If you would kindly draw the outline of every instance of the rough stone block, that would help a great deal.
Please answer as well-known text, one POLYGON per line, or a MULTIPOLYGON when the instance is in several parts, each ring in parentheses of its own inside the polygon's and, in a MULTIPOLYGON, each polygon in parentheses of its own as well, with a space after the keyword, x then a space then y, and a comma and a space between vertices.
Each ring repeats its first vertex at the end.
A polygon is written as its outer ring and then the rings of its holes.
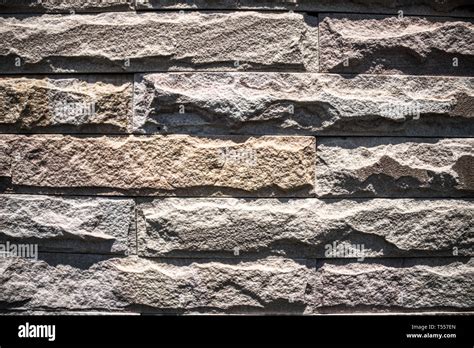
POLYGON ((354 15, 331 14, 320 16, 320 62, 321 72, 344 73, 372 73, 438 75, 453 75, 474 76, 474 23, 470 20, 459 20, 431 17, 405 17, 401 19, 396 16, 354 15))
POLYGON ((26 187, 26 191, 92 194, 100 193, 138 195, 160 194, 167 195, 226 195, 249 196, 307 196, 312 194, 314 183, 315 159, 315 139, 311 137, 216 137, 200 138, 182 135, 139 137, 83 137, 38 135, 29 137, 19 136, 10 141, 11 173, 13 187, 26 187))
POLYGON ((314 282, 311 287, 318 290, 308 302, 308 312, 325 313, 384 312, 436 311, 441 310, 468 311, 474 309, 474 297, 471 290, 474 278, 474 264, 472 258, 453 262, 440 259, 391 259, 380 262, 350 263, 339 260, 326 261, 318 264, 317 276, 313 278, 314 282))
POLYGON ((135 83, 133 131, 139 133, 242 134, 303 134, 348 135, 471 136, 474 132, 474 101, 473 78, 460 77, 396 76, 371 75, 343 76, 328 74, 253 73, 164 73, 137 75, 135 83))
POLYGON ((69 198, 35 195, 0 195, 0 243, 38 245, 39 252, 73 252, 106 254, 110 253, 117 254, 135 253, 134 250, 129 250, 129 240, 135 239, 135 206, 132 199, 78 198, 69 198))
POLYGON ((321 138, 318 142, 316 172, 316 192, 318 196, 331 197, 437 197, 472 197, 474 192, 474 139, 464 138, 453 139, 395 138, 321 138))
POLYGON ((133 79, 132 75, 116 76, 112 75, 89 76, 35 77, 6 77, 0 78, 0 130, 7 132, 31 132, 35 131, 46 132, 79 132, 92 133, 115 132, 126 132, 131 118, 133 79))
POLYGON ((0 73, 17 73, 28 72, 55 73, 80 72, 84 73, 186 70, 261 70, 318 71, 318 30, 316 17, 293 13, 260 13, 247 11, 228 13, 203 13, 197 12, 180 14, 176 12, 148 13, 132 13, 122 12, 66 16, 62 15, 20 16, 8 16, 0 18, 0 43, 0 73))
POLYGON ((363 259, 371 257, 473 256, 474 200, 387 199, 343 200, 293 199, 289 200, 263 199, 252 200, 228 198, 167 198, 144 202, 138 205, 138 255, 150 257, 210 257, 249 258, 270 254, 307 258, 342 258, 363 259))

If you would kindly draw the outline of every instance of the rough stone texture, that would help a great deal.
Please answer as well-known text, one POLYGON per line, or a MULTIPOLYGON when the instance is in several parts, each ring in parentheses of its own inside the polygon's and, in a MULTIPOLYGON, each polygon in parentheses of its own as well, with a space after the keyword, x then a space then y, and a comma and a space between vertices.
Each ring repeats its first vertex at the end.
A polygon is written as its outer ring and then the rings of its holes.
POLYGON ((298 302, 289 307, 284 305, 292 298, 303 299, 309 273, 305 266, 289 260, 267 260, 229 265, 213 262, 185 264, 169 264, 131 257, 123 259, 108 259, 71 255, 67 257, 48 254, 46 260, 34 261, 19 259, 0 259, 0 307, 18 311, 40 309, 61 311, 70 310, 134 310, 145 311, 149 308, 159 312, 239 312, 270 310, 278 312, 301 310, 302 303, 298 302))
POLYGON ((121 279, 114 263, 101 256, 78 254, 45 254, 42 260, 35 261, 30 259, 14 258, 0 258, 0 308, 11 311, 37 310, 54 311, 95 311, 99 310, 116 311, 124 308, 128 303, 120 299, 116 291, 120 286, 121 279))
POLYGON ((121 11, 132 10, 134 7, 134 0, 0 0, 0 13, 21 13, 28 12, 41 13, 45 12, 58 13, 85 12, 110 11, 121 11))
MULTIPOLYGON (((97 258, 71 255, 67 261, 62 257, 49 256, 47 261, 28 261, 21 259, 0 259, 0 306, 12 310, 30 310, 37 309, 60 310, 115 310, 136 309, 141 311, 152 308, 160 312, 207 311, 225 311, 244 312, 250 310, 262 310, 272 305, 275 312, 293 297, 303 299, 308 273, 306 267, 289 260, 276 260, 252 262, 233 265, 228 265, 212 262, 203 264, 179 265, 161 263, 134 258, 105 260, 97 258)), ((301 303, 289 307, 294 311, 293 307, 300 309, 301 303)))
POLYGON ((12 132, 18 131, 65 132, 82 132, 93 133, 126 131, 132 113, 132 89, 133 79, 131 75, 114 76, 98 76, 91 75, 87 76, 40 77, 0 78, 0 130, 12 132))
POLYGON ((98 253, 104 254, 111 253, 125 254, 128 249, 129 239, 135 239, 135 213, 133 200, 127 199, 81 198, 60 198, 49 196, 31 195, 0 195, 0 243, 7 241, 16 244, 37 244, 39 251, 98 253))
POLYGON ((334 197, 348 196, 359 197, 473 197, 474 191, 474 139, 447 139, 397 138, 321 138, 318 142, 316 172, 316 192, 317 196, 334 197))
POLYGON ((474 283, 474 260, 452 262, 440 259, 393 259, 379 262, 355 263, 347 263, 342 260, 334 260, 323 262, 318 264, 317 274, 312 285, 317 290, 308 307, 316 312, 330 313, 343 312, 408 311, 419 310, 430 311, 449 308, 461 310, 472 310, 474 306, 474 296, 471 289, 474 283))
POLYGON ((135 82, 133 132, 152 133, 159 132, 203 134, 282 134, 382 135, 471 136, 474 132, 474 78, 366 75, 344 76, 326 74, 250 73, 160 73, 137 75, 135 82))
POLYGON ((2 135, 0 138, 0 185, 2 179, 11 178, 11 158, 9 154, 10 150, 10 140, 14 138, 6 135, 2 135))
POLYGON ((464 16, 471 17, 474 11, 472 4, 469 0, 456 0, 444 1, 422 0, 358 0, 354 1, 342 0, 290 0, 284 1, 252 0, 194 0, 191 2, 187 0, 147 0, 145 1, 137 0, 136 9, 244 9, 273 10, 284 10, 326 12, 330 11, 339 12, 382 13, 396 14, 398 10, 403 10, 405 14, 448 14, 451 16, 464 16))
POLYGON ((345 15, 330 14, 320 17, 320 66, 322 72, 349 73, 392 73, 451 75, 461 75, 470 76, 474 75, 474 27, 473 22, 431 17, 405 17, 401 20, 396 16, 387 17, 383 16, 345 15), (458 59, 457 66, 453 66, 454 57, 458 59), (347 59, 346 66, 343 63, 347 59))
POLYGON ((240 313, 313 313, 330 311, 387 311, 396 309, 407 311, 472 310, 474 303, 472 294, 473 270, 472 260, 462 260, 450 262, 430 259, 414 265, 410 260, 388 260, 382 263, 352 263, 333 261, 314 264, 276 258, 267 258, 256 261, 240 262, 225 264, 213 261, 187 264, 182 262, 166 263, 130 257, 122 259, 107 259, 81 255, 49 255, 44 260, 32 261, 21 259, 0 259, 0 308, 18 311, 46 310, 59 311, 97 310, 120 311, 145 311, 181 313, 211 312, 240 313))
POLYGON ((86 72, 149 71, 186 70, 269 70, 318 71, 317 53, 318 41, 317 17, 292 13, 258 13, 254 12, 224 13, 136 13, 118 12, 93 15, 61 16, 57 15, 2 17, 0 21, 0 40, 3 44, 0 48, 0 73, 43 72, 86 72), (21 67, 15 67, 17 57, 21 57, 21 67))
POLYGON ((474 121, 474 7, 471 0, 88 0, 0 0, 0 250, 7 244, 39 244, 39 260, 8 257, 0 252, 0 314, 206 314, 446 313, 474 314, 474 121))
POLYGON ((281 196, 307 196, 312 193, 314 182, 315 158, 315 139, 311 137, 252 137, 200 138, 187 136, 115 137, 87 137, 53 136, 19 136, 10 142, 12 186, 28 186, 35 192, 47 189, 57 189, 62 192, 95 193, 158 194, 173 195, 177 194, 194 195, 281 196))
POLYGON ((182 312, 225 313, 247 313, 252 312, 275 313, 301 313, 304 309, 305 293, 310 272, 303 262, 296 262, 292 260, 274 259, 266 259, 255 261, 226 264, 213 261, 202 263, 193 263, 186 265, 163 263, 141 259, 128 259, 117 268, 126 273, 127 281, 120 290, 122 296, 136 306, 140 306, 142 311, 182 312))
POLYGON ((325 255, 328 243, 340 248, 344 245, 363 245, 362 258, 374 257, 415 256, 452 256, 463 255, 474 256, 474 200, 384 199, 360 200, 336 200, 298 199, 286 201, 271 199, 247 200, 243 199, 181 198, 166 198, 143 203, 138 206, 138 254, 145 256, 206 257, 253 257, 257 255, 278 254, 294 257, 315 258, 336 257, 360 257, 348 254, 325 255))

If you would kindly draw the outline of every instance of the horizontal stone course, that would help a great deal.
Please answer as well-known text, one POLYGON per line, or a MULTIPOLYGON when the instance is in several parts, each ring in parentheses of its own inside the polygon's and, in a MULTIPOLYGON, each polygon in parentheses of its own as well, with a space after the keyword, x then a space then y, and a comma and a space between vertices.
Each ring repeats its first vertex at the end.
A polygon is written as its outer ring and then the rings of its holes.
POLYGON ((473 271, 472 260, 462 259, 450 262, 431 259, 415 264, 409 259, 403 261, 399 259, 360 263, 331 261, 311 263, 277 258, 266 258, 256 261, 241 261, 227 264, 214 261, 206 261, 202 263, 176 261, 172 263, 142 259, 134 257, 108 259, 84 255, 48 255, 38 261, 19 259, 0 259, 0 309, 16 311, 48 310, 53 311, 102 310, 115 312, 121 310, 127 312, 136 311, 162 313, 322 313, 330 311, 375 312, 395 310, 414 311, 473 310, 474 300, 470 292, 473 271))
POLYGON ((461 255, 473 256, 474 200, 391 199, 341 200, 298 199, 288 200, 266 199, 202 198, 166 198, 139 203, 138 208, 138 255, 150 257, 211 257, 248 258, 270 254, 304 258, 332 258, 407 257, 445 256, 449 257, 461 255))
POLYGON ((249 73, 160 73, 137 75, 133 88, 131 75, 95 75, 31 77, 0 77, 0 131, 12 133, 18 132, 39 133, 136 133, 140 134, 167 133, 181 133, 201 135, 231 134, 256 135, 274 134, 329 135, 363 135, 470 136, 474 131, 472 100, 473 96, 473 78, 363 75, 350 77, 327 74, 249 73), (134 102, 132 114, 132 87, 135 91, 133 98, 134 102))
POLYGON ((86 76, 12 77, 6 77, 0 78, 0 130, 7 132, 85 132, 90 133, 113 132, 126 132, 132 115, 132 99, 133 79, 132 75, 84 75, 86 76))
POLYGON ((345 73, 418 74, 425 75, 453 75, 474 76, 474 24, 470 19, 466 21, 432 17, 405 17, 401 19, 396 16, 356 15, 339 14, 321 14, 320 19, 320 72, 345 73))
POLYGON ((0 195, 0 243, 12 245, 37 245, 39 252, 78 252, 85 253, 118 254, 135 253, 129 247, 129 240, 135 240, 135 205, 132 199, 76 198, 69 198, 35 195, 0 195))
POLYGON ((474 139, 470 138, 441 139, 409 138, 360 138, 320 138, 317 149, 316 194, 322 197, 461 197, 473 197, 474 189, 474 139))
POLYGON ((8 158, 0 162, 11 162, 10 172, 13 189, 24 187, 23 192, 47 192, 90 194, 104 193, 109 194, 144 195, 225 195, 248 196, 308 196, 312 194, 314 183, 315 159, 315 139, 311 137, 205 137, 201 138, 181 135, 141 137, 78 137, 54 135, 8 137, 8 158))
POLYGON ((474 133, 473 78, 455 77, 361 75, 307 74, 275 73, 213 73, 164 73, 136 75, 135 86, 133 131, 139 133, 238 134, 295 134, 350 135, 469 136, 474 133))
POLYGON ((293 13, 261 13, 255 12, 211 13, 197 12, 181 14, 177 12, 145 13, 114 12, 110 13, 77 15, 7 16, 0 18, 0 41, 4 43, 0 48, 0 73, 91 73, 184 70, 262 70, 317 71, 318 67, 318 30, 316 17, 293 13))

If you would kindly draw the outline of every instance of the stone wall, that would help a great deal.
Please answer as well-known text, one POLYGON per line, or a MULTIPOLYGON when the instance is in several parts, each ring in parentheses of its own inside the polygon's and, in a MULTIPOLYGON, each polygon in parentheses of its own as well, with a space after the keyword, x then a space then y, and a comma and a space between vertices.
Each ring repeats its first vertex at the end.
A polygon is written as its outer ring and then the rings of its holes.
POLYGON ((125 0, 0 0, 0 247, 9 252, 0 257, 0 313, 225 313, 302 314, 375 312, 470 312, 474 310, 474 65, 474 7, 469 0, 417 1, 393 0, 191 1, 125 0), (12 257, 13 247, 39 249, 29 257, 12 257))

